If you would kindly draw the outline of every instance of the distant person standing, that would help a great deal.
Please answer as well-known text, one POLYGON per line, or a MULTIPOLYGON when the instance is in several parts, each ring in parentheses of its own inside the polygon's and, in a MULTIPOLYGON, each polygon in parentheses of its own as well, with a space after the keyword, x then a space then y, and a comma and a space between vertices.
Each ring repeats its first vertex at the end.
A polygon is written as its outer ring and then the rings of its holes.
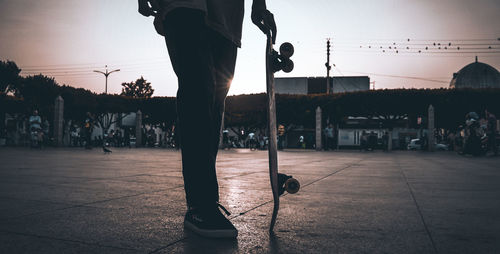
POLYGON ((488 140, 488 149, 491 150, 494 154, 496 157, 498 154, 498 145, 496 141, 497 131, 497 120, 495 115, 491 113, 486 110, 485 112, 487 123, 486 133, 488 140))
POLYGON ((49 141, 49 136, 50 124, 48 120, 49 119, 45 119, 43 122, 42 128, 43 130, 43 142, 45 146, 49 141))
POLYGON ((42 122, 41 118, 38 113, 38 110, 35 109, 33 112, 33 113, 29 118, 29 124, 30 128, 37 129, 41 130, 42 129, 41 124, 42 126, 42 122))
POLYGON ((30 135, 31 142, 31 147, 37 147, 41 148, 43 137, 42 126, 42 122, 41 118, 38 114, 38 110, 34 109, 33 114, 29 117, 30 135))
POLYGON ((259 149, 263 150, 264 148, 265 150, 265 139, 263 134, 262 133, 261 131, 258 136, 259 149))
POLYGON ((254 132, 250 132, 248 135, 248 145, 251 150, 256 150, 257 148, 257 143, 256 139, 255 134, 254 132))
POLYGON ((447 137, 447 142, 449 145, 449 150, 454 151, 456 150, 455 137, 455 133, 452 131, 450 131, 447 137))
POLYGON ((299 147, 303 149, 304 149, 306 148, 305 139, 303 135, 300 135, 299 140, 299 147))
POLYGON ((228 149, 230 148, 229 141, 229 131, 226 129, 224 129, 223 132, 223 141, 222 139, 223 143, 222 148, 225 149, 227 148, 228 149))
POLYGON ((38 114, 38 110, 34 110, 32 115, 29 118, 29 123, 30 129, 34 130, 42 130, 42 122, 41 118, 38 114))
POLYGON ((388 132, 384 132, 383 136, 382 137, 382 143, 383 149, 384 151, 388 151, 389 140, 389 136, 388 132))
POLYGON ((368 136, 365 130, 363 130, 360 138, 360 144, 361 150, 367 151, 368 149, 368 136))
POLYGON ((428 137, 427 133, 424 133, 422 137, 421 144, 421 150, 428 150, 428 137))
POLYGON ((86 116, 83 128, 85 139, 85 149, 92 149, 91 138, 92 133, 94 124, 94 119, 91 113, 87 111, 86 116))
POLYGON ((324 129, 325 137, 326 141, 325 150, 334 149, 334 131, 333 126, 332 124, 328 124, 328 126, 324 129))
POLYGON ((285 146, 285 126, 281 124, 278 125, 277 140, 278 138, 277 149, 279 150, 283 150, 285 146))
POLYGON ((129 127, 130 128, 125 128, 124 133, 124 146, 126 146, 130 148, 131 148, 130 139, 131 128, 129 127))
MULTIPOLYGON (((185 227, 203 236, 212 237, 237 237, 237 231, 230 221, 222 214, 219 208, 228 213, 219 203, 219 197, 215 163, 219 145, 221 124, 226 97, 233 77, 236 61, 237 49, 240 45, 244 10, 244 0, 138 0, 140 13, 145 16, 155 16, 155 27, 158 33, 164 36, 174 71, 178 77, 177 110, 179 122, 183 174, 187 205, 188 207, 184 222, 185 227), (198 128, 200 123, 204 124, 202 128, 198 128)), ((276 37, 276 27, 273 15, 267 9, 265 0, 253 0, 251 19, 265 34, 271 34, 274 44, 276 37)))
POLYGON ((71 145, 76 147, 78 142, 78 130, 76 126, 77 125, 72 125, 70 128, 70 143, 71 145))
POLYGON ((371 131, 369 135, 368 140, 369 149, 370 151, 374 151, 376 147, 377 143, 377 134, 373 131, 371 131))

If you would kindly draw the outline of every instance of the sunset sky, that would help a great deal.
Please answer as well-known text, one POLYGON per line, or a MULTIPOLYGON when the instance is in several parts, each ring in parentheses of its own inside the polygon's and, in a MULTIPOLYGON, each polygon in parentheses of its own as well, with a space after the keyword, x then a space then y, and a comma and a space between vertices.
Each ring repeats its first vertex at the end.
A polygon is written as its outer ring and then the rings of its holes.
MULTIPOLYGON (((268 8, 274 13, 278 28, 278 43, 288 41, 295 45, 295 70, 289 74, 277 73, 279 77, 325 76, 326 38, 331 38, 332 46, 331 62, 335 64, 333 74, 337 76, 368 75, 378 88, 435 88, 448 86, 454 72, 473 61, 477 54, 480 60, 500 70, 500 0, 382 0, 268 0, 268 8)), ((110 75, 108 89, 109 93, 120 93, 122 82, 130 82, 142 76, 152 83, 156 96, 174 96, 177 88, 176 78, 172 70, 163 38, 154 31, 151 18, 146 18, 137 13, 137 0, 0 0, 0 60, 14 60, 23 71, 23 75, 40 73, 55 77, 60 84, 86 88, 98 93, 104 92, 104 76, 92 70, 103 70, 106 63, 111 71, 118 68, 122 71, 110 75)), ((239 52, 235 77, 229 94, 256 93, 265 92, 265 72, 264 59, 265 37, 249 20, 251 1, 247 0, 242 46, 239 52)))

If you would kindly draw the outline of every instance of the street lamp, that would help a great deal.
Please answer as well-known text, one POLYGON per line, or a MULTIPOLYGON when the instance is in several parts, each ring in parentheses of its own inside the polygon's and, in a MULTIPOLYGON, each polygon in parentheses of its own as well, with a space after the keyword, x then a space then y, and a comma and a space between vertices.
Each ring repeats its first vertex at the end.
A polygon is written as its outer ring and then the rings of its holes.
POLYGON ((105 94, 107 94, 107 83, 108 77, 111 73, 120 71, 120 69, 118 69, 108 72, 107 65, 105 65, 106 71, 104 72, 98 70, 94 70, 94 72, 100 73, 104 75, 105 77, 105 94))

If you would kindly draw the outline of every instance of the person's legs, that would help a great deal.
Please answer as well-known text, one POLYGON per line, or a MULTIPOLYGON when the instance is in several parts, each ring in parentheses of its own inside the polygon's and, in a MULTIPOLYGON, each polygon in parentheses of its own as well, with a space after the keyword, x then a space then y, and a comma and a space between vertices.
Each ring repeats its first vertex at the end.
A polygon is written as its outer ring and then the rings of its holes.
POLYGON ((178 127, 182 154, 182 166, 188 211, 186 215, 185 226, 205 236, 220 237, 235 237, 237 232, 233 225, 218 211, 218 186, 215 165, 225 98, 233 75, 236 55, 236 47, 207 28, 204 19, 204 13, 196 10, 179 8, 168 14, 164 22, 167 46, 174 70, 178 78, 177 109, 179 123, 178 127))
POLYGON ((204 22, 204 14, 200 11, 189 9, 176 9, 167 15, 165 22, 166 41, 173 68, 178 77, 177 110, 179 121, 180 138, 182 154, 183 175, 188 206, 201 206, 218 201, 218 187, 211 154, 213 129, 212 123, 214 119, 213 115, 215 78, 212 52, 209 42, 208 31, 204 22))
POLYGON ((213 127, 211 159, 213 160, 213 164, 214 168, 220 140, 222 119, 225 107, 225 100, 233 78, 234 74, 237 52, 237 47, 230 41, 224 38, 220 35, 214 32, 211 35, 211 41, 213 56, 216 85, 215 85, 213 115, 214 117, 213 122, 213 127))

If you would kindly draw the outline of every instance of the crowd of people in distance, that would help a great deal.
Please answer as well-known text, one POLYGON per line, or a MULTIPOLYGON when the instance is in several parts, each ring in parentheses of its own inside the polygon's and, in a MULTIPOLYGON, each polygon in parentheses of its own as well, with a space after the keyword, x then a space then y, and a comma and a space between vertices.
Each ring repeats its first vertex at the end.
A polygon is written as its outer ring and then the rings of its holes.
MULTIPOLYGON (((69 137, 69 146, 90 148, 103 146, 120 147, 130 147, 138 145, 145 147, 163 147, 179 149, 180 145, 179 137, 175 131, 175 124, 171 126, 161 125, 143 125, 141 144, 137 144, 135 128, 116 124, 108 130, 101 133, 96 133, 95 128, 97 124, 93 115, 87 112, 84 122, 70 122, 69 127, 65 128, 63 136, 69 137)), ((436 146, 444 146, 443 150, 456 151, 461 154, 480 155, 492 154, 498 156, 499 142, 497 120, 496 116, 486 110, 481 116, 475 112, 466 113, 464 124, 453 130, 436 129, 434 134, 436 146)), ((268 148, 269 141, 263 129, 248 129, 240 128, 231 132, 227 129, 223 129, 220 147, 224 149, 239 148, 248 148, 252 150, 264 150, 268 148)), ((30 146, 40 148, 46 145, 51 145, 49 120, 39 115, 38 110, 34 109, 31 115, 26 120, 28 128, 23 134, 30 146)), ((362 131, 359 138, 359 148, 364 151, 372 151, 378 149, 389 150, 389 133, 386 131, 379 133, 372 131, 362 131)), ((337 150, 337 132, 330 122, 323 130, 323 150, 337 150)), ((289 146, 287 139, 289 135, 284 125, 280 124, 277 131, 277 143, 279 151, 289 146)), ((314 140, 299 133, 297 142, 293 141, 293 148, 314 148, 314 140)), ((422 131, 420 139, 416 140, 417 149, 427 150, 429 148, 428 137, 429 133, 422 131)), ((405 148, 411 143, 409 137, 405 137, 404 144, 399 144, 405 148)))
POLYGON ((490 152, 497 157, 499 148, 498 135, 498 129, 496 116, 487 110, 480 116, 475 112, 470 112, 465 115, 465 124, 460 126, 459 127, 456 133, 450 133, 447 138, 450 145, 453 149, 464 155, 468 154, 477 156, 478 155, 485 155, 490 152))
POLYGON ((228 129, 224 129, 222 132, 222 140, 221 147, 222 149, 241 148, 248 148, 252 150, 263 150, 267 149, 268 143, 268 137, 262 134, 261 130, 258 135, 254 131, 250 131, 246 135, 243 129, 238 131, 242 134, 234 136, 230 134, 228 129))

